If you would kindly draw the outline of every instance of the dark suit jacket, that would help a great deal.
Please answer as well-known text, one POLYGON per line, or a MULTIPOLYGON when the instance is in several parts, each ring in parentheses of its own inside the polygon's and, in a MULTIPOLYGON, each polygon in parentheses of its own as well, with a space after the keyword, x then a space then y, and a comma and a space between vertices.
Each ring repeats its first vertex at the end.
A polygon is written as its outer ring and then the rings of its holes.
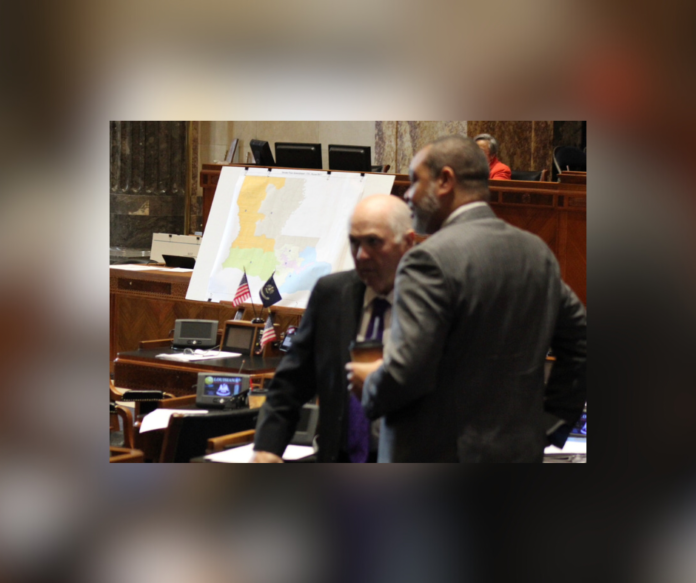
POLYGON ((270 385, 268 397, 261 410, 257 427, 254 449, 266 451, 281 455, 295 431, 302 405, 315 396, 319 396, 319 442, 318 462, 335 462, 344 444, 347 426, 347 379, 345 365, 350 359, 348 347, 357 334, 364 298, 365 286, 353 270, 329 275, 318 280, 312 292, 306 309, 290 349, 281 362, 270 385))
POLYGON ((488 205, 468 210, 405 255, 400 263, 395 284, 395 301, 390 344, 386 349, 384 365, 366 380, 362 403, 370 419, 384 416, 380 432, 379 461, 411 462, 444 461, 528 462, 542 460, 550 418, 560 418, 571 424, 578 419, 585 401, 586 323, 584 306, 562 281, 556 257, 542 240, 497 218, 488 205), (548 347, 552 346, 557 358, 545 394, 544 385, 544 363, 548 347))

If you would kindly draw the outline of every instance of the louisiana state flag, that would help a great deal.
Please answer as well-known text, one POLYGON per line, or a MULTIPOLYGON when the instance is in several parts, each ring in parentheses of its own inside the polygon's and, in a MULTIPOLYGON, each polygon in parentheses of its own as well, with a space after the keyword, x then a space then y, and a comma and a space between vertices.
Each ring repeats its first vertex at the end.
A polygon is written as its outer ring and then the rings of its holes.
POLYGON ((277 287, 272 274, 265 284, 262 287, 259 294, 264 307, 267 308, 275 304, 282 299, 282 298, 277 287))

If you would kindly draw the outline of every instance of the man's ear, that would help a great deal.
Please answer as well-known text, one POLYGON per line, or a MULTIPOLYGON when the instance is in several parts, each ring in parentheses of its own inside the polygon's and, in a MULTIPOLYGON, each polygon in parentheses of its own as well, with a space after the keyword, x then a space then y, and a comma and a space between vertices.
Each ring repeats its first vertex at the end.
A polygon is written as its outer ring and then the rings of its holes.
POLYGON ((442 170, 437 180, 438 191, 438 195, 442 196, 454 192, 456 181, 454 172, 452 168, 446 165, 442 170))
POLYGON ((407 250, 411 248, 415 245, 416 239, 416 235, 414 230, 410 229, 404 234, 403 241, 405 242, 406 248, 407 250))

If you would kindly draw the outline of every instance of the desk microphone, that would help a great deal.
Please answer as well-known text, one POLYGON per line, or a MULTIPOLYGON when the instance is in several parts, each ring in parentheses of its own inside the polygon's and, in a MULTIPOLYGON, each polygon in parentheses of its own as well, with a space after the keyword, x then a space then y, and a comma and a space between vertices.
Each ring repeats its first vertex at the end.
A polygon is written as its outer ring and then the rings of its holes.
POLYGON ((239 370, 239 373, 241 373, 244 365, 245 365, 245 360, 243 359, 242 363, 239 370))

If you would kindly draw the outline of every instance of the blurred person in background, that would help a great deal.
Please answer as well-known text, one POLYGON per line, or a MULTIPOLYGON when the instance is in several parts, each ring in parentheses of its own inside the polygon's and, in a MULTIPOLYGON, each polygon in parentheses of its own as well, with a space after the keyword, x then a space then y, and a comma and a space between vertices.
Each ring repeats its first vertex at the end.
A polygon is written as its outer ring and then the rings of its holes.
POLYGON ((472 139, 449 135, 434 142, 417 153, 410 166, 411 187, 404 196, 414 213, 415 231, 433 235, 405 255, 397 271, 391 341, 385 348, 383 362, 347 364, 348 378, 371 420, 382 417, 378 462, 541 462, 548 442, 562 446, 586 401, 586 319, 584 305, 561 279, 558 261, 542 239, 499 220, 488 205, 488 164, 482 151, 472 139), (557 357, 546 390, 544 384, 544 361, 550 345, 557 357))
POLYGON ((499 151, 499 146, 497 140, 490 134, 484 133, 476 136, 474 140, 479 147, 485 154, 490 168, 489 179, 504 180, 511 180, 511 169, 497 158, 499 151))

